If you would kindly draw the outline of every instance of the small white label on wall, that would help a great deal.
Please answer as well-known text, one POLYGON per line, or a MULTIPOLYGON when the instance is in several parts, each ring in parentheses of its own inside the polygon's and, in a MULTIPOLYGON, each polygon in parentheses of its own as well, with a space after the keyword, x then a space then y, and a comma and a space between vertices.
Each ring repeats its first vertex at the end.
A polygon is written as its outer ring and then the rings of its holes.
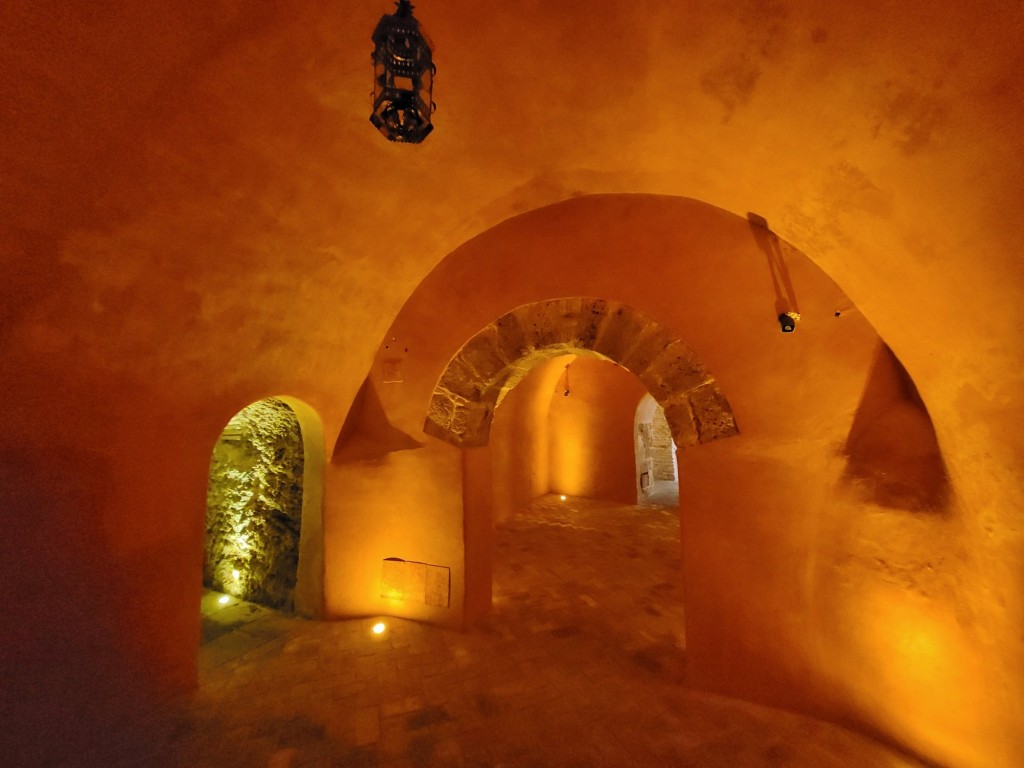
POLYGON ((382 365, 382 377, 383 383, 399 383, 403 382, 402 369, 403 358, 384 358, 382 365))
POLYGON ((387 599, 419 603, 431 606, 448 608, 450 604, 450 568, 441 566, 389 557, 383 561, 381 591, 380 596, 387 599))

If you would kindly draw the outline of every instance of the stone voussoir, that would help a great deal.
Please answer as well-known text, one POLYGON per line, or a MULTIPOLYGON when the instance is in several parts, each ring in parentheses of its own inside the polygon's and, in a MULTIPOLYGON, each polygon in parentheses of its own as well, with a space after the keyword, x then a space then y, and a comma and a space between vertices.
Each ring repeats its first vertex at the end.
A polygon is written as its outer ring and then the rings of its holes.
POLYGON ((619 361, 621 365, 642 378, 644 374, 671 343, 677 340, 675 334, 669 329, 657 324, 649 319, 645 327, 619 361))
POLYGON ((457 408, 454 413, 450 431, 457 439, 459 444, 466 447, 473 447, 485 445, 488 439, 492 412, 492 408, 483 404, 473 403, 457 408))
POLYGON ((734 416, 726 399, 713 380, 691 390, 687 394, 694 417, 700 443, 706 443, 720 438, 733 436, 739 433, 734 416))
POLYGON ((699 444, 699 435, 693 415, 692 408, 687 397, 684 395, 678 398, 659 403, 662 407, 667 421, 670 427, 676 446, 680 449, 687 446, 699 444))
POLYGON ((676 393, 686 392, 711 380, 711 376, 703 367, 692 350, 680 341, 676 340, 663 349, 640 376, 641 379, 655 398, 670 397, 676 393))
POLYGON ((732 435, 738 432, 729 405, 693 352, 666 327, 622 304, 601 299, 570 297, 520 306, 495 321, 465 344, 443 374, 430 403, 425 432, 455 445, 466 446, 486 445, 493 413, 502 399, 539 362, 564 354, 584 354, 610 360, 637 375, 662 407, 678 447, 732 435))
POLYGON ((459 355, 450 362, 437 387, 437 391, 447 391, 456 397, 468 401, 479 401, 481 384, 469 363, 459 355))
POLYGON ((463 347, 458 356, 473 373, 473 378, 478 386, 484 386, 498 377, 509 364, 497 347, 497 337, 492 331, 479 334, 472 339, 463 347))
POLYGON ((607 316, 610 307, 619 305, 600 299, 587 298, 581 299, 580 310, 574 335, 576 344, 581 348, 593 350, 600 328, 607 316))
POLYGON ((591 349, 620 364, 632 371, 622 360, 634 344, 638 336, 651 324, 650 320, 624 306, 610 304, 607 312, 601 320, 591 349))
POLYGON ((447 389, 439 386, 432 396, 428 409, 428 418, 443 429, 450 429, 455 411, 465 399, 447 389))
POLYGON ((513 311, 504 315, 492 324, 497 334, 497 346, 502 356, 511 364, 529 352, 529 346, 526 339, 526 334, 519 317, 513 311))
POLYGON ((543 349, 552 345, 571 341, 575 335, 576 317, 570 322, 562 316, 559 304, 555 301, 527 305, 514 310, 523 328, 528 346, 532 349, 543 349))

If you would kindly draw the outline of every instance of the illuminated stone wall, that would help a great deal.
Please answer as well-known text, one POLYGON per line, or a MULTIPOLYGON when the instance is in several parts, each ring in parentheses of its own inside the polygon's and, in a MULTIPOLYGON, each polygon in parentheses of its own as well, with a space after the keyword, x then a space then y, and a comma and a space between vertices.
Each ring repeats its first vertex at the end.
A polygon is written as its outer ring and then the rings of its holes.
POLYGON ((272 607, 292 610, 296 579, 302 506, 303 455, 299 423, 291 409, 280 400, 268 399, 250 405, 233 417, 217 442, 212 457, 207 501, 206 547, 203 583, 208 587, 272 607))
POLYGON ((662 407, 645 398, 650 403, 650 407, 639 406, 636 425, 637 457, 637 470, 639 474, 647 473, 646 479, 642 481, 644 489, 653 481, 672 481, 676 479, 674 455, 675 447, 672 437, 671 430, 662 407))
POLYGON ((658 481, 670 481, 675 479, 675 469, 673 461, 673 453, 674 449, 670 429, 662 408, 658 406, 654 411, 650 425, 649 455, 653 463, 653 480, 658 481))

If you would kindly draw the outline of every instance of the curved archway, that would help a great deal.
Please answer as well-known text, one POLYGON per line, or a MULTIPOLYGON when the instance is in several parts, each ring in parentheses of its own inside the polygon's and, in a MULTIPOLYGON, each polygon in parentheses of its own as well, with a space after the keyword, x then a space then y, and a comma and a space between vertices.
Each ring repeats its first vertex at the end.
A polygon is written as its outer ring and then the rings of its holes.
POLYGON ((448 363, 432 394, 423 431, 461 448, 486 445, 495 409, 505 395, 540 361, 566 354, 591 355, 615 362, 636 375, 664 410, 677 446, 704 443, 739 433, 731 408, 712 376, 675 332, 626 304, 597 298, 573 297, 525 304, 505 314, 474 335, 448 363))
POLYGON ((323 498, 325 463, 326 459, 322 422, 316 410, 300 399, 280 394, 277 399, 287 404, 294 414, 300 426, 304 464, 302 484, 302 518, 299 541, 299 551, 294 598, 295 613, 311 618, 321 618, 324 612, 323 579, 324 562, 323 529, 323 498))
POLYGON ((294 398, 279 396, 256 401, 232 416, 217 442, 212 453, 207 500, 207 515, 203 582, 206 586, 249 601, 310 616, 319 616, 322 609, 322 529, 323 437, 319 418, 310 406, 294 398))
POLYGON ((633 435, 636 469, 636 482, 637 504, 666 504, 676 507, 679 503, 678 486, 678 470, 675 445, 663 410, 648 392, 638 401, 634 417, 633 435))
MULTIPOLYGON (((899 390, 900 376, 870 374, 881 338, 834 281, 802 253, 752 221, 693 200, 645 195, 584 196, 523 213, 466 242, 437 265, 413 292, 383 338, 367 377, 380 401, 374 421, 414 439, 424 430, 432 437, 406 451, 407 440, 378 439, 378 450, 338 453, 336 485, 347 501, 345 526, 328 527, 331 560, 345 564, 326 581, 330 609, 356 616, 382 612, 453 626, 469 623, 489 606, 492 497, 488 494, 493 406, 533 361, 562 352, 603 356, 634 372, 658 396, 652 360, 677 339, 646 332, 642 322, 632 335, 607 323, 607 339, 633 342, 613 355, 589 332, 584 307, 603 296, 605 315, 621 304, 680 332, 707 366, 743 431, 743 440, 717 440, 705 450, 680 452, 679 475, 702 479, 685 493, 683 552, 689 678, 698 686, 771 703, 847 712, 851 701, 871 702, 870 722, 887 701, 927 702, 931 680, 906 676, 911 654, 891 652, 898 630, 875 620, 878 610, 903 599, 891 566, 917 573, 933 547, 947 548, 949 530, 940 514, 926 522, 903 513, 912 494, 890 474, 895 451, 877 451, 900 441, 910 462, 920 445, 891 428, 925 412, 899 390), (412 601, 392 606, 380 598, 381 560, 392 555, 451 568, 451 608, 443 611, 412 601), (780 333, 779 299, 790 299, 802 315, 796 333, 780 333), (624 358, 648 346, 647 371, 624 358), (864 398, 866 381, 885 385, 883 395, 864 398), (881 677, 891 680, 883 696, 867 682, 881 677), (871 627, 870 635, 851 634, 850 627, 871 627), (898 514, 873 514, 889 503, 898 514), (800 617, 799 624, 778 620, 780 616, 800 617), (821 685, 836 679, 844 688, 821 685)), ((708 379, 681 371, 679 391, 687 392, 708 379)), ((907 479, 942 477, 930 470, 911 473, 907 479)), ((676 435, 679 448, 692 444, 695 435, 676 435)), ((950 711, 934 722, 956 722, 959 713, 950 711)), ((946 501, 942 494, 924 495, 924 503, 946 501)), ((370 428, 349 438, 380 436, 370 428)), ((697 443, 714 433, 695 429, 697 443)))

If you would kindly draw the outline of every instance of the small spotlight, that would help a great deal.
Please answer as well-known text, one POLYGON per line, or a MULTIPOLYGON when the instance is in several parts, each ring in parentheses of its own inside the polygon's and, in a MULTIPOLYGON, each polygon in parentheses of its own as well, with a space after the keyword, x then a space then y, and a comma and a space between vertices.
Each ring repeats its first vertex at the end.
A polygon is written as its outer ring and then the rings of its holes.
POLYGON ((240 577, 240 572, 237 570, 232 570, 231 575, 232 573, 232 578, 237 579, 240 577))
POLYGON ((227 595, 223 595, 218 599, 218 603, 222 604, 226 604, 230 602, 230 597, 227 595))
POLYGON ((790 311, 779 315, 778 318, 782 333, 791 333, 795 331, 797 322, 800 318, 800 313, 790 311))
POLYGON ((372 626, 372 632, 377 635, 383 634, 386 628, 386 626, 383 622, 379 622, 372 626))
POLYGON ((565 501, 567 500, 567 496, 565 495, 560 495, 560 499, 561 501, 565 501))

